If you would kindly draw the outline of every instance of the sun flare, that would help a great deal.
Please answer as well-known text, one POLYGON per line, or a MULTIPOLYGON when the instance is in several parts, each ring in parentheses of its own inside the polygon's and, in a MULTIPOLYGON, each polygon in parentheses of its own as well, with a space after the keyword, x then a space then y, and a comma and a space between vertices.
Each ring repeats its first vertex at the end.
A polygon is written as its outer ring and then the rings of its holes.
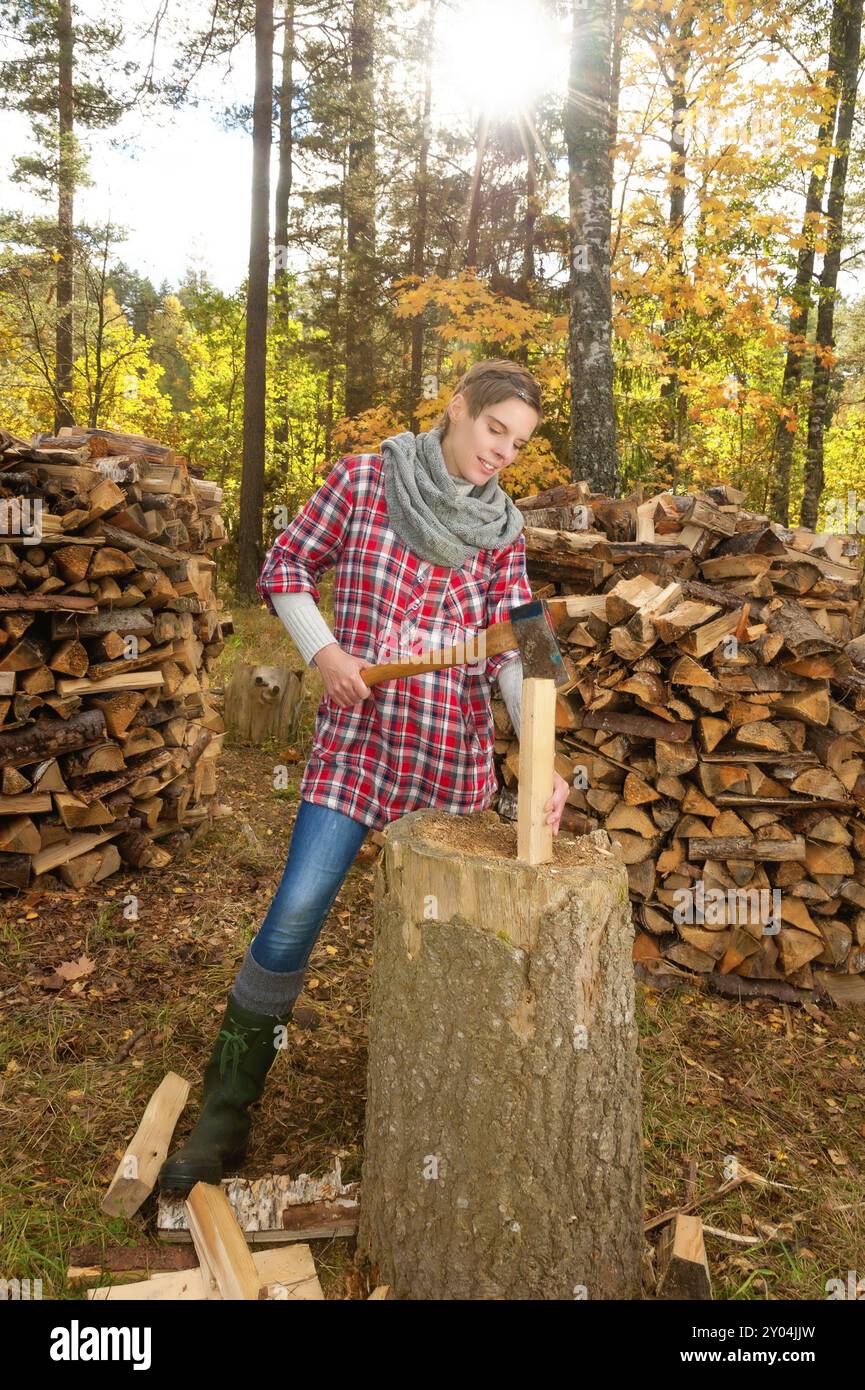
POLYGON ((529 108, 537 97, 555 84, 567 39, 561 27, 539 6, 508 0, 470 0, 448 18, 438 41, 437 85, 454 101, 490 117, 503 118, 529 108))

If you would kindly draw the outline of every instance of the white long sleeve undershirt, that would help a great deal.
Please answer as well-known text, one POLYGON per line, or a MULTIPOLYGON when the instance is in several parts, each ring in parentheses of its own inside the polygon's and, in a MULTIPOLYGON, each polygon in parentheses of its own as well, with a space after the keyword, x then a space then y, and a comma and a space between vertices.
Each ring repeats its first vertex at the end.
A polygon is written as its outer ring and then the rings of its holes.
MULTIPOLYGON (((336 638, 321 614, 313 595, 308 591, 287 593, 271 592, 270 597, 276 611, 307 665, 312 665, 314 658, 323 647, 336 643, 336 638)), ((521 661, 516 654, 501 667, 498 679, 499 690, 506 706, 517 736, 519 739, 521 697, 523 677, 521 661)), ((475 485, 467 480, 454 481, 458 491, 466 492, 475 485)))
POLYGON ((312 665, 314 657, 324 646, 335 643, 336 639, 324 618, 312 594, 307 591, 289 593, 271 592, 270 599, 307 665, 312 665))

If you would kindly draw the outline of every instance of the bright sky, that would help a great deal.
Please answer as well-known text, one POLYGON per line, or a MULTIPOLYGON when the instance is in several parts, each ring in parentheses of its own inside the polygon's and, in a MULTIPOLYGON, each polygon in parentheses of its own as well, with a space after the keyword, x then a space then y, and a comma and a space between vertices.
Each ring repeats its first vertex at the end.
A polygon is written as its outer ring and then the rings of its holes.
MULTIPOLYGON (((101 222, 109 218, 128 229, 128 239, 117 253, 129 265, 158 284, 164 279, 176 286, 188 266, 203 269, 223 290, 235 289, 247 272, 252 137, 243 130, 225 130, 220 119, 223 108, 234 101, 250 103, 254 80, 252 39, 240 44, 228 76, 222 63, 207 71, 194 87, 201 104, 177 110, 159 109, 143 119, 139 112, 126 118, 111 132, 91 132, 86 137, 94 186, 78 193, 76 216, 101 222)), ((434 119, 440 125, 451 119, 470 129, 476 106, 506 106, 521 79, 528 89, 557 80, 565 90, 567 42, 546 43, 536 24, 526 33, 526 0, 460 0, 439 18, 440 68, 436 83, 434 119), (492 45, 488 78, 475 61, 478 45, 492 45), (501 49, 501 34, 521 33, 520 45, 501 49), (510 24, 502 26, 503 9, 514 9, 510 24), (559 59, 551 63, 550 49, 559 59)), ((3 205, 37 212, 41 204, 22 186, 8 182, 13 156, 29 147, 28 121, 12 112, 0 112, 0 175, 3 205)), ((139 58, 151 45, 141 37, 142 8, 139 0, 117 0, 116 11, 127 29, 127 50, 139 58)), ((208 11, 206 0, 173 0, 174 14, 199 15, 202 27, 208 11)), ((104 14, 105 7, 96 0, 78 0, 82 14, 104 14)), ((167 63, 172 47, 166 42, 161 48, 167 63)), ((147 0, 146 16, 153 11, 155 0, 147 0)), ((426 11, 426 0, 419 0, 419 15, 426 11)))
MULTIPOLYGON (((103 223, 109 219, 128 229, 128 240, 118 251, 120 258, 159 285, 163 278, 175 286, 189 266, 206 269, 213 281, 226 290, 234 289, 245 275, 248 255, 251 137, 242 130, 225 130, 220 123, 221 110, 232 101, 250 101, 253 81, 252 42, 247 40, 237 50, 231 74, 226 75, 223 63, 198 84, 202 104, 177 110, 160 108, 144 117, 136 111, 111 131, 86 133, 92 187, 79 190, 75 216, 103 223)), ((19 114, 0 113, 0 172, 3 205, 37 212, 42 205, 22 186, 8 182, 13 155, 29 148, 29 122, 19 114)), ((140 38, 143 6, 133 0, 118 0, 114 6, 127 31, 126 50, 139 56, 150 49, 140 38)), ((105 13, 105 6, 93 0, 79 0, 77 8, 84 15, 105 13)), ((198 0, 182 4, 182 13, 203 15, 207 10, 198 0)), ((154 9, 153 0, 146 0, 146 14, 154 9)))
MULTIPOLYGON (((252 136, 240 129, 225 130, 220 120, 225 106, 235 102, 250 103, 253 89, 253 45, 250 37, 238 46, 227 74, 224 62, 207 69, 194 86, 200 104, 175 110, 160 107, 145 117, 135 112, 112 131, 87 134, 93 187, 79 190, 76 215, 102 224, 108 219, 127 228, 128 239, 117 251, 121 259, 158 285, 165 279, 175 287, 189 267, 206 271, 210 279, 226 291, 235 289, 247 272, 252 136)), ((439 13, 437 36, 438 61, 434 92, 434 124, 441 129, 454 121, 469 130, 481 107, 493 112, 508 110, 521 95, 529 99, 538 91, 566 93, 570 22, 559 22, 555 31, 532 17, 526 0, 455 0, 439 13)), ((41 206, 24 187, 8 182, 13 154, 29 148, 28 122, 14 113, 0 112, 0 177, 3 206, 36 211, 41 206)), ((125 26, 127 51, 139 58, 151 48, 142 35, 143 24, 156 7, 156 0, 116 0, 113 8, 125 26)), ((207 0, 170 0, 168 18, 183 16, 187 32, 204 26, 209 10, 207 0)), ((76 0, 83 15, 105 16, 104 0, 76 0)), ((169 35, 159 48, 163 70, 173 54, 169 35)), ((557 210, 567 212, 567 185, 563 174, 557 210)), ((426 0, 417 0, 418 22, 426 11, 426 0)))
MULTIPOLYGON (((175 287, 189 265, 207 270, 210 278, 226 291, 236 287, 246 272, 249 230, 250 140, 243 132, 223 132, 203 109, 175 113, 171 128, 148 127, 134 150, 113 149, 103 133, 92 136, 90 167, 95 186, 79 191, 75 217, 103 224, 109 220, 128 229, 128 239, 118 250, 118 256, 141 274, 149 276, 157 286, 166 278, 175 287)), ((27 124, 6 114, 2 118, 2 176, 5 183, 11 161, 8 129, 13 123, 21 129, 20 142, 26 140, 27 124)), ((38 211, 41 204, 17 185, 5 186, 3 204, 38 211)), ((21 150, 21 142, 11 148, 21 150)))

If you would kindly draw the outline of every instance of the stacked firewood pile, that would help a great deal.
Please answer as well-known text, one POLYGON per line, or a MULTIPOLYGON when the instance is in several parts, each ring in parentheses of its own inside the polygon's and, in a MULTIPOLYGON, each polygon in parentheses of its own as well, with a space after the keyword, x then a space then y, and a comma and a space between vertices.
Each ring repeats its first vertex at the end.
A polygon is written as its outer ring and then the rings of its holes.
MULTIPOLYGON (((787 530, 743 509, 743 494, 723 485, 695 495, 612 500, 576 484, 523 500, 528 570, 535 595, 545 598, 574 684, 557 698, 557 767, 573 786, 561 826, 576 833, 603 826, 627 866, 634 909, 637 969, 657 977, 696 976, 728 993, 770 993, 790 999, 816 987, 841 999, 865 995, 865 851, 865 644, 857 537, 787 530)), ((494 701, 503 815, 513 814, 519 766, 518 745, 502 702, 494 701)))
POLYGON ((217 484, 193 476, 183 459, 157 443, 108 431, 71 428, 29 443, 0 432, 0 888, 26 888, 37 876, 54 872, 66 883, 78 887, 111 874, 123 863, 157 869, 171 861, 212 818, 223 723, 209 688, 209 674, 230 629, 213 592, 214 549, 225 542, 217 484))

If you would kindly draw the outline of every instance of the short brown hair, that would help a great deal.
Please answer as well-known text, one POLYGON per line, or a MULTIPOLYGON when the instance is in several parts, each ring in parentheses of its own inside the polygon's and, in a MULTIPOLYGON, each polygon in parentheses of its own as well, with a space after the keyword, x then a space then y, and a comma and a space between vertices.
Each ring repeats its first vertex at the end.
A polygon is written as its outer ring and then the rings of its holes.
MULTIPOLYGON (((531 406, 539 415, 539 425, 542 421, 541 394, 540 385, 528 369, 518 363, 505 359, 495 359, 477 362, 463 374, 453 391, 452 396, 458 393, 464 394, 471 417, 476 419, 485 406, 503 401, 513 396, 517 396, 531 406)), ((446 408, 433 427, 443 427, 443 438, 447 431, 450 419, 446 408)))

